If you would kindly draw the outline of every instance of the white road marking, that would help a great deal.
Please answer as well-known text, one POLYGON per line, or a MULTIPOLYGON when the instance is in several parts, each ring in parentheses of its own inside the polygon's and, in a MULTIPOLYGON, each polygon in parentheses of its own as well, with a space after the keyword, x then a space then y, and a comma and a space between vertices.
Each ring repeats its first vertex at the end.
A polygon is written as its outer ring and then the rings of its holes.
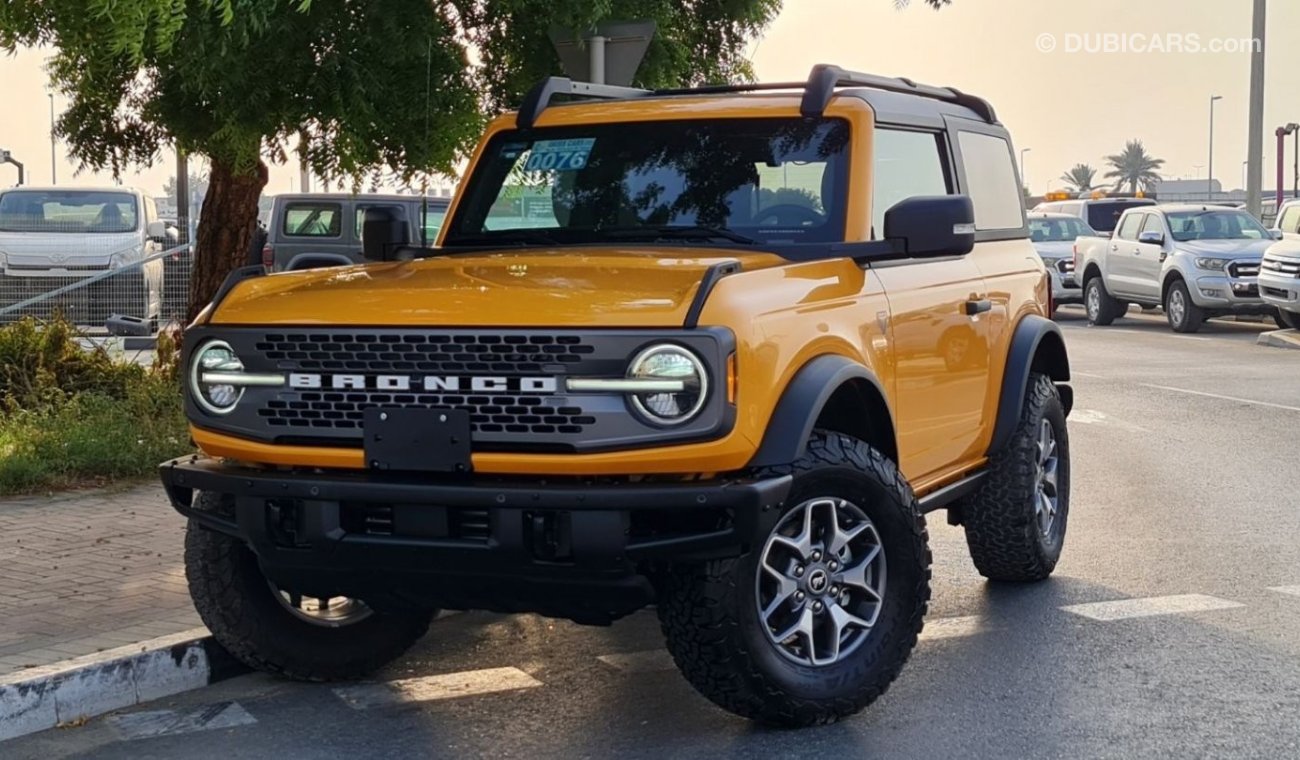
POLYGON ((1201 594, 1187 594, 1170 596, 1130 599, 1065 606, 1059 609, 1091 619, 1106 622, 1133 618, 1237 608, 1245 606, 1239 603, 1201 594))
POLYGON ((1117 419, 1097 410, 1083 409, 1073 409, 1068 419, 1069 423, 1094 424, 1108 425, 1135 432, 1148 432, 1147 429, 1129 422, 1117 419))
POLYGON ((430 701, 537 687, 544 685, 518 668, 505 667, 398 680, 385 683, 365 684, 334 689, 335 694, 351 707, 360 710, 401 703, 430 701))
POLYGON ((1269 587, 1268 590, 1279 593, 1295 596, 1300 596, 1300 586, 1283 586, 1281 587, 1269 587))
POLYGON ((1300 412, 1300 407, 1278 404, 1262 401, 1181 388, 1154 384, 1139 383, 1144 387, 1212 398, 1240 403, 1244 403, 1264 407, 1300 412))
POLYGON ((1072 375, 1097 379, 1107 379, 1103 375, 1073 370, 1071 372, 1072 375))
POLYGON ((596 658, 603 663, 621 671, 632 673, 647 672, 669 671, 674 670, 676 666, 669 653, 663 649, 657 649, 635 652, 601 655, 596 658))
POLYGON ((935 640, 961 637, 973 635, 984 631, 983 619, 977 616, 962 616, 927 620, 919 637, 920 641, 935 640))
POLYGON ((237 703, 228 701, 185 710, 163 710, 136 712, 110 716, 106 720, 121 738, 129 740, 182 734, 254 724, 257 720, 237 703))

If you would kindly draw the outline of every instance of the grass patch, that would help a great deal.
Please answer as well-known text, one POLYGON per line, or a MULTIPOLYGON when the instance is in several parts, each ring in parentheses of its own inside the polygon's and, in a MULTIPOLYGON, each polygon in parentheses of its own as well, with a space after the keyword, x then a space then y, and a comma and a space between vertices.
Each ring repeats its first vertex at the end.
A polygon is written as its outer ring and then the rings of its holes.
MULTIPOLYGON (((174 366, 169 361, 148 369, 108 355, 103 350, 87 350, 77 343, 75 329, 58 318, 46 324, 28 320, 0 328, 0 496, 150 475, 160 461, 192 451, 174 366)), ((170 356, 169 340, 159 345, 160 355, 170 356)))

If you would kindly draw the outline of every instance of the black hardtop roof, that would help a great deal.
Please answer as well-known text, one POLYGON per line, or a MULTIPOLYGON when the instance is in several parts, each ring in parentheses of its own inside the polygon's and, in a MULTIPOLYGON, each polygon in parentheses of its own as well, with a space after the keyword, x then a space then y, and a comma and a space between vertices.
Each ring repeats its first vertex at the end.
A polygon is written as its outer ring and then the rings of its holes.
POLYGON ((978 120, 1000 126, 992 106, 982 98, 964 93, 954 88, 920 84, 911 80, 850 71, 828 64, 814 66, 807 81, 703 86, 690 88, 653 90, 578 82, 562 77, 551 77, 536 85, 526 96, 517 114, 516 123, 520 129, 531 128, 555 96, 618 100, 660 97, 693 96, 785 90, 802 90, 801 113, 806 117, 820 117, 834 95, 856 97, 868 103, 876 113, 878 121, 910 123, 935 121, 946 115, 978 120))

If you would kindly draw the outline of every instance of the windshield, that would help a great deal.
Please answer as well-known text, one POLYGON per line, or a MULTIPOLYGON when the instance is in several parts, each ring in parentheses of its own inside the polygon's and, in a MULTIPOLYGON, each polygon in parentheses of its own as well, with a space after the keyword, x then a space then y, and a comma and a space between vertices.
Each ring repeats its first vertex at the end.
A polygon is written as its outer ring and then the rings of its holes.
POLYGON ((0 195, 0 231, 16 232, 87 233, 112 233, 129 232, 137 229, 137 206, 135 197, 129 193, 89 191, 34 191, 20 190, 6 192, 0 195))
POLYGON ((1269 234, 1264 227, 1246 212, 1232 210, 1200 210, 1202 211, 1167 212, 1166 217, 1169 223, 1171 234, 1175 240, 1181 241, 1204 240, 1259 240, 1270 239, 1269 234))
POLYGON ((1110 201, 1088 204, 1086 205, 1087 223, 1092 229, 1102 233, 1108 234, 1114 230, 1121 215, 1127 210, 1134 207, 1155 205, 1153 200, 1134 200, 1128 201, 1110 201))
POLYGON ((1029 219, 1029 231, 1032 242, 1073 242, 1077 237, 1096 235, 1095 231, 1076 217, 1064 217, 1060 218, 1047 218, 1029 219))
POLYGON ((843 190, 849 126, 840 119, 731 119, 608 124, 500 133, 487 145, 443 245, 489 245, 500 242, 544 244, 675 239, 713 240, 731 243, 822 242, 843 240, 843 190))

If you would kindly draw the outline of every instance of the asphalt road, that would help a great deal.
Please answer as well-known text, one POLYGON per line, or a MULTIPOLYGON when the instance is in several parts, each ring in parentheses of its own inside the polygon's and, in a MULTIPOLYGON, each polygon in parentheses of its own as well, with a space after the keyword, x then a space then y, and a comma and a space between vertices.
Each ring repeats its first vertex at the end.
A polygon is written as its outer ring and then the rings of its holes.
POLYGON ((1070 427, 1074 462, 1072 512, 1064 557, 1051 581, 1032 586, 990 586, 971 568, 961 531, 933 518, 934 594, 927 631, 902 676, 885 696, 859 716, 830 727, 800 731, 761 729, 712 707, 670 669, 653 614, 644 613, 603 630, 527 616, 459 615, 441 620, 413 654, 375 679, 390 685, 344 691, 250 675, 73 728, 50 731, 0 746, 6 758, 457 757, 1026 757, 1296 757, 1300 755, 1300 513, 1293 474, 1300 409, 1300 352, 1254 346, 1255 336, 1271 324, 1211 323, 1199 336, 1175 336, 1157 314, 1131 317, 1110 328, 1088 328, 1075 310, 1061 312, 1075 370, 1076 406, 1070 427))

